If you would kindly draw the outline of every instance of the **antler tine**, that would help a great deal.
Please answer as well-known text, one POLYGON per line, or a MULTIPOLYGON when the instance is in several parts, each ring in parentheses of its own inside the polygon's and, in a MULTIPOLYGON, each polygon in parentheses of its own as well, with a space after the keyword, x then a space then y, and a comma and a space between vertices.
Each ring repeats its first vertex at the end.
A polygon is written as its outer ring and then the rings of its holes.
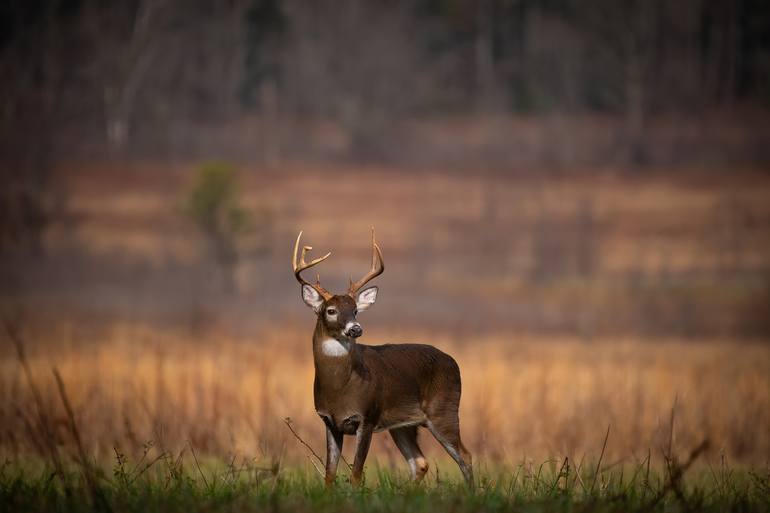
POLYGON ((323 256, 312 260, 308 264, 305 260, 305 256, 312 248, 312 246, 303 246, 302 251, 298 261, 297 255, 303 231, 300 231, 295 243, 292 260, 292 267, 296 278, 301 284, 311 286, 322 296, 326 299, 330 298, 334 295, 321 286, 320 281, 320 275, 317 275, 317 282, 313 284, 305 280, 300 273, 305 270, 318 264, 328 258, 332 254, 329 252, 323 256))
POLYGON ((351 277, 348 293, 352 295, 359 291, 364 285, 384 272, 384 262, 381 250, 375 240, 375 231, 373 226, 372 229, 372 262, 370 271, 363 277, 354 283, 351 277))

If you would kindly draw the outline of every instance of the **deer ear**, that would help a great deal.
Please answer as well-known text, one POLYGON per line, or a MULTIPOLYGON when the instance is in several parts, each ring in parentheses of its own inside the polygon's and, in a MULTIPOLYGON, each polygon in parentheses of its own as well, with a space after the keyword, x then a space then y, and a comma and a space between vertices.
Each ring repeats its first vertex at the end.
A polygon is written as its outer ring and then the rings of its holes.
POLYGON ((318 312, 320 308, 323 303, 323 299, 318 292, 314 288, 306 284, 302 286, 302 298, 304 302, 316 312, 318 312))
POLYGON ((364 311, 368 308, 375 303, 378 291, 378 286, 373 286, 360 291, 356 299, 357 307, 358 311, 364 311))

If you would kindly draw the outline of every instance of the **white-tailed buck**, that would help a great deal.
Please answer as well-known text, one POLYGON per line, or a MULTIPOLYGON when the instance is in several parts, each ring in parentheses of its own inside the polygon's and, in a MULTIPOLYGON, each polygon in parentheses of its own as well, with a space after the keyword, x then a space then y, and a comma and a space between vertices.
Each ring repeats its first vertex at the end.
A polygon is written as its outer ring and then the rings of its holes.
POLYGON ((461 442, 458 411, 461 394, 461 379, 458 365, 452 357, 429 345, 417 344, 390 344, 375 346, 357 344, 357 340, 364 332, 356 317, 375 303, 378 290, 376 286, 362 287, 384 271, 383 257, 372 230, 372 262, 370 271, 357 282, 350 281, 350 286, 346 294, 334 295, 321 286, 319 278, 314 285, 302 278, 301 273, 325 260, 331 253, 306 263, 305 257, 311 246, 304 246, 298 259, 301 231, 295 243, 292 264, 296 279, 300 282, 303 300, 318 316, 313 338, 313 353, 315 369, 314 400, 316 410, 326 426, 327 452, 325 481, 328 487, 334 483, 344 435, 356 435, 356 449, 351 482, 359 485, 373 432, 388 430, 398 448, 409 464, 412 478, 418 483, 425 475, 429 467, 418 444, 417 427, 426 427, 458 464, 468 485, 473 488, 473 480, 471 456, 461 442))

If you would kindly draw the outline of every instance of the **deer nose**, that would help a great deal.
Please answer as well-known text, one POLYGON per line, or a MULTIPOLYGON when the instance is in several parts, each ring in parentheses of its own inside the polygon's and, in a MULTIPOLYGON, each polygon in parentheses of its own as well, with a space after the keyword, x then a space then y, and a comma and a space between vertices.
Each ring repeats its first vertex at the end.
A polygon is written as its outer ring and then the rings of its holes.
POLYGON ((363 330, 361 326, 358 322, 347 323, 344 335, 349 337, 356 338, 360 337, 363 333, 363 330))

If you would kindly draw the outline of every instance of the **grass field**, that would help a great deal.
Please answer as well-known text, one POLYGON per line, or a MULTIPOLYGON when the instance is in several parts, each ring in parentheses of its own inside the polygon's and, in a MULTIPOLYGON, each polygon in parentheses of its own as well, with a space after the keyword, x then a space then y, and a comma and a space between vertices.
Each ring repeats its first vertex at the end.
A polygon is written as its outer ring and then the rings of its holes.
POLYGON ((130 462, 117 456, 112 471, 85 466, 66 470, 60 475, 47 470, 23 470, 5 465, 0 473, 0 511, 205 511, 376 512, 565 511, 627 512, 632 511, 722 511, 761 512, 770 508, 770 474, 731 470, 723 467, 683 477, 687 463, 672 462, 665 472, 650 471, 644 461, 635 467, 607 470, 598 462, 577 470, 567 461, 561 463, 553 461, 535 466, 521 466, 482 473, 475 493, 434 473, 418 487, 406 481, 404 475, 381 469, 369 469, 368 481, 360 488, 353 488, 341 477, 332 490, 325 490, 320 478, 302 471, 279 467, 265 468, 252 463, 200 465, 192 458, 169 456, 155 462, 130 462))
POLYGON ((519 175, 471 169, 450 174, 441 170, 293 164, 275 168, 243 167, 239 171, 243 205, 253 217, 250 229, 238 240, 239 258, 234 278, 238 296, 221 295, 216 283, 217 265, 211 258, 205 238, 181 208, 199 163, 164 168, 158 165, 111 167, 84 165, 63 168, 56 177, 65 193, 61 215, 51 220, 42 242, 47 258, 12 255, 1 262, 0 279, 5 286, 2 303, 54 309, 60 317, 73 310, 103 315, 121 319, 180 321, 201 305, 227 315, 227 325, 254 328, 255 322, 304 314, 287 266, 296 232, 305 230, 305 242, 335 255, 319 270, 326 286, 337 289, 366 264, 368 227, 375 225, 389 270, 378 280, 384 294, 373 317, 389 324, 462 332, 469 340, 479 333, 567 333, 583 338, 630 333, 646 337, 739 338, 766 336, 770 329, 764 307, 770 299, 770 201, 770 181, 765 174, 738 170, 723 174, 657 170, 642 174, 612 170, 584 170, 565 175, 545 172, 519 175))
MULTIPOLYGON (((72 324, 39 322, 19 332, 25 343, 27 376, 8 342, 0 360, 0 455, 16 458, 43 452, 44 443, 34 427, 42 422, 59 443, 67 445, 66 416, 52 372, 56 368, 67 391, 88 453, 98 460, 112 457, 115 445, 128 454, 137 454, 150 439, 165 451, 177 453, 190 441, 202 454, 227 459, 247 455, 302 463, 306 456, 283 422, 289 416, 300 435, 316 448, 324 448, 323 429, 312 404, 313 370, 309 333, 288 329, 262 329, 255 337, 239 338, 218 330, 192 335, 184 330, 137 324, 115 324, 90 332, 76 331, 72 324)), ((688 450, 708 438, 711 443, 710 458, 724 453, 730 462, 763 466, 770 457, 770 349, 764 344, 699 341, 611 339, 589 343, 568 339, 503 336, 479 338, 468 344, 438 335, 374 331, 362 337, 366 340, 427 341, 457 358, 464 381, 460 413, 464 441, 478 463, 515 465, 521 461, 589 457, 598 453, 606 427, 612 425, 605 456, 612 462, 635 461, 667 444, 671 435, 677 448, 688 450), (669 420, 673 413, 675 420, 673 436, 669 420)), ((390 468, 403 464, 389 436, 376 435, 371 452, 390 468)), ((444 453, 426 434, 423 438, 434 456, 444 453)))
MULTIPOLYGON (((590 343, 558 339, 478 340, 475 345, 458 345, 450 339, 434 338, 431 342, 455 355, 465 376, 460 418, 466 444, 473 453, 479 487, 475 495, 463 488, 457 468, 426 434, 422 437, 432 469, 421 487, 408 484, 406 468, 388 436, 375 436, 363 490, 351 489, 344 468, 334 491, 325 492, 315 468, 323 466, 287 427, 286 417, 299 437, 321 454, 323 429, 312 408, 312 364, 303 333, 263 331, 258 345, 216 331, 192 337, 185 332, 135 324, 117 325, 76 340, 68 325, 39 323, 16 334, 25 343, 22 361, 7 346, 0 359, 1 434, 0 511, 181 511, 189 509, 215 511, 763 511, 770 507, 770 372, 767 346, 746 343, 615 340, 590 343)), ((350 442, 343 454, 352 462, 350 442)))
MULTIPOLYGON (((250 170, 242 175, 245 206, 266 215, 240 242, 235 291, 228 295, 216 286, 216 270, 200 234, 178 208, 192 169, 126 169, 113 174, 90 168, 59 176, 67 195, 66 213, 46 228, 42 255, 9 252, 0 258, 0 312, 10 331, 0 328, 0 513, 7 511, 619 511, 768 511, 770 491, 770 350, 768 334, 770 180, 751 172, 734 182, 712 175, 681 181, 662 175, 577 174, 533 178, 484 174, 332 168, 250 170), (421 487, 406 483, 406 466, 388 434, 374 435, 362 490, 350 488, 344 463, 335 490, 325 491, 316 470, 324 444, 322 424, 313 408, 312 313, 303 306, 289 267, 291 243, 301 227, 316 250, 335 252, 320 271, 325 285, 335 290, 366 266, 368 225, 375 223, 389 270, 377 280, 382 292, 376 308, 361 317, 364 344, 424 341, 456 357, 464 380, 460 416, 463 441, 472 454, 478 483, 475 495, 462 488, 456 466, 426 432, 420 437, 431 471, 421 487)), ((353 444, 346 440, 342 456, 352 461, 353 444)))

